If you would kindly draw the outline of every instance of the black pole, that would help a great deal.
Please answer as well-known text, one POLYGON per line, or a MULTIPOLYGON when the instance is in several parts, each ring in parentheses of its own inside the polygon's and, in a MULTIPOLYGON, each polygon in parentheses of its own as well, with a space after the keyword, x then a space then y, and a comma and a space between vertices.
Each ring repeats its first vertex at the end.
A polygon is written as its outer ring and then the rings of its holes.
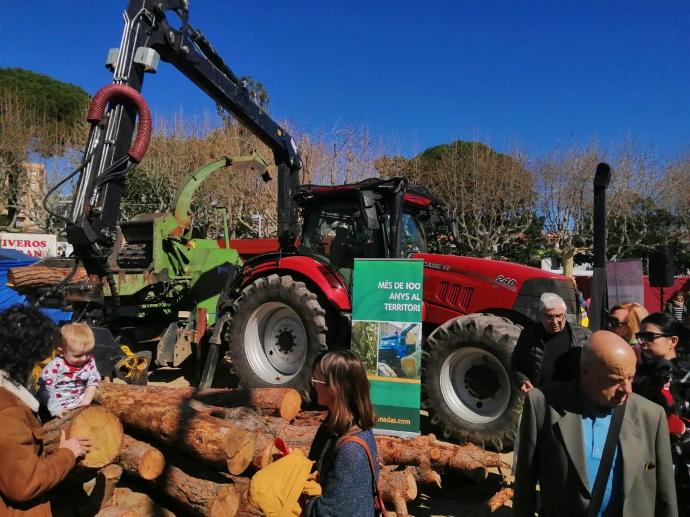
POLYGON ((606 259, 606 190, 609 184, 611 176, 611 170, 609 165, 602 162, 597 165, 594 179, 593 222, 594 263, 589 323, 590 329, 594 331, 604 328, 605 316, 605 309, 607 304, 606 295, 606 273, 605 269, 606 259))

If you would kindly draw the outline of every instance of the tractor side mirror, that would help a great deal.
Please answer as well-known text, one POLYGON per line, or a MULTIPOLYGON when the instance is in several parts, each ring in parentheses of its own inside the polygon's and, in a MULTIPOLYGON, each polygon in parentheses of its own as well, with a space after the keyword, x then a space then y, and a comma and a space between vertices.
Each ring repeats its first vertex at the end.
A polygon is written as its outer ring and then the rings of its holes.
POLYGON ((378 230, 380 227, 377 211, 376 209, 374 193, 368 190, 363 190, 359 192, 359 199, 361 208, 364 214, 366 228, 372 230, 378 230))

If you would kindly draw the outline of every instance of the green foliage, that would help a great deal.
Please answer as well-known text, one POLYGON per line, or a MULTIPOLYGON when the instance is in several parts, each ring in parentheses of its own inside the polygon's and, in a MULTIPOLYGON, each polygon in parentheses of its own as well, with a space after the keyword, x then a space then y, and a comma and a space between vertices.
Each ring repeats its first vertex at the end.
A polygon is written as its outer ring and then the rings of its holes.
POLYGON ((351 348, 360 358, 364 364, 368 374, 376 374, 377 368, 378 328, 378 324, 374 322, 358 321, 353 324, 352 333, 352 344, 351 348))
POLYGON ((81 118, 89 101, 89 96, 87 92, 78 86, 60 81, 43 74, 17 68, 0 68, 0 94, 5 91, 13 91, 22 102, 37 115, 39 119, 48 122, 71 125, 81 118))

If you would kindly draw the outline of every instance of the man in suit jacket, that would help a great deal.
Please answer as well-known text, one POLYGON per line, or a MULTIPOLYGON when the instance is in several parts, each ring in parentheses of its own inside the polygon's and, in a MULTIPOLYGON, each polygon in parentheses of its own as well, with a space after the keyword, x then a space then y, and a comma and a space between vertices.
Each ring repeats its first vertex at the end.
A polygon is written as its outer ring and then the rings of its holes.
POLYGON ((556 383, 539 390, 531 389, 526 396, 521 425, 517 458, 513 515, 532 517, 537 510, 536 483, 540 485, 541 517, 586 516, 613 408, 625 404, 624 418, 606 489, 598 515, 611 515, 627 517, 674 517, 678 516, 669 437, 665 415, 662 408, 632 393, 631 383, 635 373, 636 357, 634 351, 623 339, 608 331, 600 331, 593 334, 581 357, 579 381, 556 383))

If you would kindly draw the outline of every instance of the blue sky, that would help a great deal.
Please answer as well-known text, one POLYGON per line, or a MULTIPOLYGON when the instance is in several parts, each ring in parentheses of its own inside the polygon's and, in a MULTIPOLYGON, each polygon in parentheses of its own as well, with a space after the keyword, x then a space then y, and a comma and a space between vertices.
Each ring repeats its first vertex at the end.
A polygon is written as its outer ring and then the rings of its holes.
MULTIPOLYGON (((690 151, 690 5, 686 0, 454 1, 282 1, 190 0, 190 22, 203 31, 237 75, 250 75, 263 82, 270 93, 272 115, 310 133, 352 126, 366 126, 375 139, 381 138, 392 150, 410 156, 430 146, 459 139, 480 139, 503 151, 515 143, 532 155, 597 139, 605 146, 631 137, 656 150, 665 161, 690 151)), ((0 0, 3 24, 0 67, 23 67, 80 85, 91 94, 111 79, 103 65, 108 48, 119 46, 125 1, 63 0, 0 0)), ((143 93, 158 114, 181 110, 191 114, 215 109, 211 101, 171 66, 163 63, 158 74, 146 78, 143 93)))

